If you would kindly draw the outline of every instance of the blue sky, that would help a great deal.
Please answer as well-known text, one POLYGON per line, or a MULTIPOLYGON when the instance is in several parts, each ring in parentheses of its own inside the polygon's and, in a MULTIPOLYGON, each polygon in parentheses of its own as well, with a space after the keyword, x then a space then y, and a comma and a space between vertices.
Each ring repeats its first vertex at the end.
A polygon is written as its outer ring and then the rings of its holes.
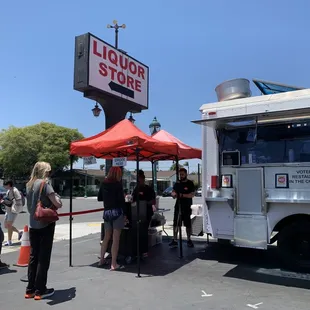
MULTIPOLYGON (((127 25, 126 30, 120 30, 119 47, 125 50, 132 56, 150 67, 150 95, 149 110, 135 116, 137 126, 148 133, 149 124, 156 115, 164 129, 192 146, 201 147, 201 128, 189 121, 200 118, 199 107, 204 103, 217 101, 214 88, 224 80, 241 77, 265 79, 305 87, 309 87, 310 47, 308 37, 310 26, 308 14, 310 10, 310 1, 304 0, 287 1, 273 0, 250 1, 246 0, 195 0, 191 1, 179 0, 164 0, 148 1, 142 0, 94 1, 40 1, 36 0, 22 1, 11 0, 2 3, 0 12, 1 44, 0 55, 1 63, 0 76, 1 110, 6 112, 2 115, 0 128, 6 128, 10 125, 23 126, 46 121, 69 127, 76 128, 86 136, 93 135, 105 129, 104 114, 95 119, 91 111, 95 103, 84 98, 81 93, 73 90, 74 37, 83 33, 90 32, 108 42, 114 44, 114 33, 112 29, 107 29, 106 25, 115 19, 127 25)), ((160 162, 160 169, 169 169, 170 163, 160 162)), ((259 95, 254 86, 252 85, 253 95, 259 95)), ((191 165, 191 171, 198 164, 195 160, 191 165)), ((142 167, 147 169, 149 165, 142 162, 142 167)), ((129 167, 134 168, 133 162, 129 167)))

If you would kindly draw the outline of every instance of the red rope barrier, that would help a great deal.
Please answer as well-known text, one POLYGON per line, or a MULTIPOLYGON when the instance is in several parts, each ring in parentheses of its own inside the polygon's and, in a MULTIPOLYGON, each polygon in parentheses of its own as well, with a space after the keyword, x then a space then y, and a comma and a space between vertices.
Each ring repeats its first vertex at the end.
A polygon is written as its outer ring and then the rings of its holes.
POLYGON ((68 216, 80 215, 85 214, 99 212, 104 210, 104 208, 99 208, 101 209, 96 209, 83 211, 79 211, 70 213, 71 212, 67 213, 64 213, 58 214, 59 217, 68 216))

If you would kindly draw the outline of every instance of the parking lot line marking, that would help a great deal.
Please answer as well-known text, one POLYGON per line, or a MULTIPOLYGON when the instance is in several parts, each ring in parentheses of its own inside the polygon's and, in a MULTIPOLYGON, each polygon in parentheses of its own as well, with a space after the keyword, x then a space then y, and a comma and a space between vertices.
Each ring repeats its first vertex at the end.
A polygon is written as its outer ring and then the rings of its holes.
POLYGON ((101 223, 88 223, 87 226, 92 227, 97 227, 101 225, 101 223))
POLYGON ((250 304, 247 304, 247 306, 253 308, 254 309, 258 309, 259 307, 258 306, 263 304, 263 302, 261 302, 254 305, 250 304))
POLYGON ((200 296, 203 297, 211 297, 214 295, 212 294, 206 294, 206 292, 204 290, 200 291, 204 294, 200 296))

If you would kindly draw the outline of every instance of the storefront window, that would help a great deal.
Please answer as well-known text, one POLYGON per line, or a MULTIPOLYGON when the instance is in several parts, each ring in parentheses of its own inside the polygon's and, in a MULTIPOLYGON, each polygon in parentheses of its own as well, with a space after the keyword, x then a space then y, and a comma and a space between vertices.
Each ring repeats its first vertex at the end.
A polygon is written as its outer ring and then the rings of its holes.
POLYGON ((219 130, 220 151, 240 151, 242 164, 269 163, 307 162, 310 162, 310 122, 297 122, 292 124, 266 125, 261 124, 256 127, 255 126, 233 129, 223 129, 219 130))

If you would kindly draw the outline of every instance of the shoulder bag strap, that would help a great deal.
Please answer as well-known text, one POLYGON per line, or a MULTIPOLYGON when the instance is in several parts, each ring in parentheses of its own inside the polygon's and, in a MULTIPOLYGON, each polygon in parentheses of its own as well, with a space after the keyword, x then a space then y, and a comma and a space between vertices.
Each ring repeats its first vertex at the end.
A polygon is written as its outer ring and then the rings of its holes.
POLYGON ((43 190, 44 184, 45 186, 45 181, 42 181, 41 185, 40 186, 39 194, 37 202, 39 202, 41 199, 41 195, 43 190))

